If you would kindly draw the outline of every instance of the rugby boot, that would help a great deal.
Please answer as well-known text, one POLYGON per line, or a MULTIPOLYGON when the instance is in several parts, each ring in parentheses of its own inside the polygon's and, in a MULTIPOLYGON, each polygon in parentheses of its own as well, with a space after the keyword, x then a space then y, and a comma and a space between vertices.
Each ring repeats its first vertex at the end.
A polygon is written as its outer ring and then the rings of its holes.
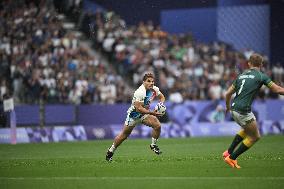
POLYGON ((231 156, 227 156, 224 160, 225 162, 233 168, 241 169, 239 168, 242 168, 238 165, 237 160, 234 160, 229 157, 231 156))
POLYGON ((161 151, 160 151, 159 147, 156 145, 152 145, 151 143, 150 148, 151 150, 155 152, 153 153, 157 153, 155 154, 159 155, 163 152, 161 151))
POLYGON ((109 151, 109 149, 106 154, 106 161, 110 161, 108 162, 112 161, 112 157, 114 153, 109 151))

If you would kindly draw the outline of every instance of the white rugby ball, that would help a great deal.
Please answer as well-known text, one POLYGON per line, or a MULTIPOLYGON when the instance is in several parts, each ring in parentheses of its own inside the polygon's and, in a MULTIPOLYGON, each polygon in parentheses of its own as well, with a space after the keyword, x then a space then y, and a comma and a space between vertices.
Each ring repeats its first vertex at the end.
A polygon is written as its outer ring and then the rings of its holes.
POLYGON ((164 104, 160 103, 158 103, 155 107, 155 111, 156 111, 162 114, 163 116, 166 112, 166 106, 164 104))

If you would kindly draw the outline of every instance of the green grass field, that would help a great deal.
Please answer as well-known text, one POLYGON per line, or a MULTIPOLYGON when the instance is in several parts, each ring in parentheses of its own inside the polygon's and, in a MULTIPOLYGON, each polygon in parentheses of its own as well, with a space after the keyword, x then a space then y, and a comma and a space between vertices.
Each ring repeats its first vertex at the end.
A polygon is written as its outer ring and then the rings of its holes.
POLYGON ((40 144, 20 144, 14 145, 0 144, 0 189, 13 188, 41 189, 88 188, 101 188, 105 189, 110 188, 118 189, 147 188, 163 189, 167 188, 171 189, 176 188, 216 188, 220 189, 225 188, 243 188, 270 189, 284 188, 284 136, 268 136, 263 138, 251 149, 238 159, 242 169, 233 169, 223 162, 221 158, 221 154, 228 146, 233 137, 199 138, 173 139, 161 139, 158 144, 164 153, 159 156, 155 155, 149 148, 150 139, 146 140, 142 140, 128 139, 116 152, 113 162, 110 163, 105 161, 105 153, 112 141, 108 140, 87 142, 58 143, 40 144))

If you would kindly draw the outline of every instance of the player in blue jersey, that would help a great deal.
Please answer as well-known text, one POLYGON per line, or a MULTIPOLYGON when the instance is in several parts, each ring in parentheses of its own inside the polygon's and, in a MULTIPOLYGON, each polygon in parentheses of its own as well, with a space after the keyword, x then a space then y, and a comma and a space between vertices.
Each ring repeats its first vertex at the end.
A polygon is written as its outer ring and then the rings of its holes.
POLYGON ((228 149, 223 154, 224 161, 228 164, 233 168, 240 168, 237 162, 237 157, 243 153, 259 140, 260 136, 259 131, 257 126, 257 122, 255 117, 251 110, 251 105, 257 94, 260 88, 264 85, 268 87, 272 92, 284 95, 284 89, 276 84, 265 74, 261 72, 261 68, 263 60, 262 56, 258 54, 252 54, 249 59, 248 64, 249 68, 239 75, 233 83, 228 89, 226 93, 226 112, 230 112, 233 118, 242 128, 236 135, 228 149), (234 93, 236 94, 231 105, 231 98, 234 93), (236 150, 236 148, 239 144, 239 146, 236 150))
POLYGON ((152 142, 149 147, 158 155, 162 153, 157 145, 157 141, 160 135, 161 129, 161 124, 157 117, 162 116, 161 114, 155 111, 151 111, 149 108, 152 101, 158 96, 159 103, 164 103, 165 99, 164 95, 160 91, 158 87, 154 86, 154 75, 151 73, 146 73, 143 78, 143 84, 135 91, 132 99, 132 103, 130 107, 127 112, 127 116, 125 121, 124 126, 120 134, 116 136, 113 143, 107 152, 106 157, 106 161, 111 161, 113 155, 115 151, 118 147, 131 133, 134 128, 137 124, 143 124, 153 128, 152 135, 152 142))

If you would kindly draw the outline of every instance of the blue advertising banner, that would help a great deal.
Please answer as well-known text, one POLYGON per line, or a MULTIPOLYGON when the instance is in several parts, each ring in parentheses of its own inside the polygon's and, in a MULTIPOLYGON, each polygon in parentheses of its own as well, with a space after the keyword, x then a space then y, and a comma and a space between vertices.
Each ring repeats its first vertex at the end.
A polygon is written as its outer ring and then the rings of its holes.
MULTIPOLYGON (((38 127, 34 127, 18 128, 16 129, 17 133, 17 143, 44 143, 51 142, 72 141, 83 141, 87 140, 87 137, 86 132, 84 127, 79 125, 80 126, 64 126, 42 127, 44 128, 38 127)), ((6 128, 2 129, 0 129, 0 143, 9 143, 11 142, 11 138, 10 129, 6 128)))
MULTIPOLYGON (((27 127, 17 128, 17 142, 21 143, 28 142, 49 142, 72 141, 78 141, 104 139, 113 139, 122 129, 128 106, 127 104, 120 105, 111 105, 79 106, 79 123, 74 126, 70 125, 39 127, 27 127)), ((165 116, 161 118, 162 126, 161 138, 168 138, 210 136, 223 136, 234 135, 240 128, 232 119, 230 114, 225 115, 224 110, 224 101, 188 101, 178 104, 176 103, 166 102, 167 112, 165 116)), ((284 100, 267 100, 265 101, 255 101, 252 110, 258 121, 259 129, 262 135, 273 134, 284 134, 284 100)), ((137 125, 129 138, 150 138, 152 129, 146 126, 137 125)), ((0 143, 9 143, 11 139, 10 129, 0 129, 0 143)), ((63 115, 67 115, 74 110, 72 106, 68 107, 64 108, 48 108, 53 111, 53 115, 57 113, 58 120, 61 113, 65 110, 69 111, 63 115), (57 109, 61 110, 57 112, 57 109)), ((155 101, 150 108, 153 109, 156 103, 155 101)), ((65 120, 69 121, 67 118, 65 120)))
MULTIPOLYGON (((120 133, 122 128, 122 124, 112 124, 110 125, 104 125, 84 126, 80 125, 76 126, 63 126, 45 127, 43 128, 37 127, 17 128, 17 143, 42 143, 49 142, 72 141, 101 140, 99 139, 112 139, 120 133)), ((235 122, 229 121, 230 122, 210 123, 199 123, 180 125, 176 123, 172 122, 162 124, 161 138, 178 138, 193 137, 216 136, 230 136, 234 135, 240 128, 235 122)), ((259 128, 261 135, 284 134, 284 121, 264 121, 259 123, 259 128)), ((151 136, 152 128, 146 126, 138 125, 134 129, 129 138, 150 138, 151 136)), ((10 143, 10 129, 0 129, 0 143, 10 143)))
MULTIPOLYGON (((123 124, 129 104, 117 104, 113 105, 82 105, 78 106, 66 105, 46 105, 44 121, 47 125, 85 125, 83 126, 94 125, 123 124)), ((166 102, 168 119, 180 125, 197 122, 210 122, 212 123, 224 121, 232 121, 230 115, 224 115, 224 109, 225 105, 224 101, 186 101, 179 104, 168 102, 166 102)), ((284 100, 267 100, 263 101, 259 100, 254 102, 253 106, 253 111, 258 121, 270 120, 279 121, 284 120, 284 100)), ((15 110, 17 115, 17 126, 35 126, 39 125, 39 106, 22 105, 20 106, 16 106, 15 110)), ((151 108, 154 108, 156 102, 153 102, 151 108)))
MULTIPOLYGON (((30 142, 29 137, 26 131, 26 128, 18 128, 17 127, 16 132, 17 143, 28 143, 30 142)), ((0 143, 11 143, 11 129, 9 128, 1 128, 0 131, 0 143)))

